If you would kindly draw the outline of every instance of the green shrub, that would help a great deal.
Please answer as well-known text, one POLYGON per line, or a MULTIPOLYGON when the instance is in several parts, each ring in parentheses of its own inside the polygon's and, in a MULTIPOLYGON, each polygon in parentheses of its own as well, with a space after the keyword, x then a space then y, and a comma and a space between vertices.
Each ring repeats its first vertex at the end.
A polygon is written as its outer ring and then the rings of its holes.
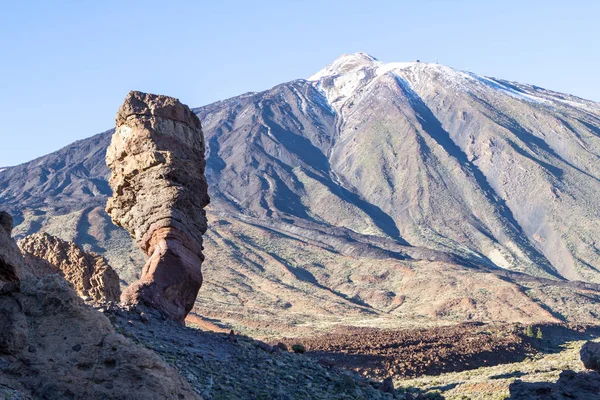
POLYGON ((295 344, 290 348, 296 353, 302 354, 305 353, 306 349, 302 344, 295 344))
POLYGON ((536 333, 536 338, 539 339, 543 339, 543 336, 541 328, 538 327, 536 333))
POLYGON ((532 338, 536 337, 535 336, 532 325, 528 325, 526 328, 525 333, 526 336, 532 338))

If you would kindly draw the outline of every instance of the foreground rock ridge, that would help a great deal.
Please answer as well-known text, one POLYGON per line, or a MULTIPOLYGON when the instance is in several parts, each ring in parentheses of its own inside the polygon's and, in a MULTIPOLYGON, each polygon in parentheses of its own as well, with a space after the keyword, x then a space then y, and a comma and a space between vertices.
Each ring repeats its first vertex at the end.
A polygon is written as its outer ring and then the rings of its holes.
POLYGON ((202 236, 208 226, 204 208, 209 202, 207 183, 205 177, 204 138, 199 119, 188 107, 171 97, 131 91, 127 96, 116 117, 116 129, 106 155, 106 162, 111 172, 109 183, 114 193, 107 203, 106 210, 116 225, 124 227, 149 258, 143 268, 140 279, 125 290, 120 298, 124 304, 134 304, 143 302, 162 311, 174 320, 182 321, 192 308, 202 283, 201 265, 204 259, 202 252, 202 236))
POLYGON ((39 233, 27 237, 19 241, 18 245, 26 259, 39 274, 60 272, 74 287, 79 296, 95 301, 109 301, 118 302, 121 294, 118 275, 107 262, 105 258, 98 254, 85 252, 73 242, 65 241, 46 233, 39 233))
POLYGON ((264 343, 243 336, 210 333, 187 327, 165 318, 164 313, 142 306, 122 307, 113 303, 84 303, 61 273, 47 273, 46 266, 23 257, 11 236, 12 218, 6 213, 0 212, 0 399, 34 400, 75 399, 98 400, 113 399, 118 400, 157 399, 182 400, 263 398, 296 399, 389 399, 379 388, 379 383, 362 378, 349 372, 324 366, 306 357, 272 348, 264 343))
POLYGON ((29 264, 22 256, 17 245, 11 237, 11 217, 0 211, 0 398, 29 399, 141 399, 154 398, 177 399, 200 399, 187 381, 178 374, 177 370, 163 361, 160 356, 118 333, 106 316, 85 304, 60 273, 48 274, 43 270, 40 277, 35 269, 28 269, 40 264, 29 264))

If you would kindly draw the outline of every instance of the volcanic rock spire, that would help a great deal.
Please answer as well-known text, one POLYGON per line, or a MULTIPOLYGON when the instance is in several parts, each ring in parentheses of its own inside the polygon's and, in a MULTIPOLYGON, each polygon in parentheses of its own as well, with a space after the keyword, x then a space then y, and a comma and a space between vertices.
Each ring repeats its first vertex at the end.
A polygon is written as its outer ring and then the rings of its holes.
POLYGON ((204 258, 202 252, 202 234, 206 231, 207 223, 204 208, 209 202, 205 176, 204 139, 199 119, 188 107, 175 98, 132 91, 127 96, 116 117, 116 129, 106 155, 106 161, 111 173, 109 182, 114 194, 108 201, 106 209, 115 224, 128 230, 138 245, 149 257, 142 271, 140 280, 134 283, 122 293, 121 302, 128 304, 144 303, 162 311, 175 320, 182 321, 192 308, 202 282, 201 265, 204 258))

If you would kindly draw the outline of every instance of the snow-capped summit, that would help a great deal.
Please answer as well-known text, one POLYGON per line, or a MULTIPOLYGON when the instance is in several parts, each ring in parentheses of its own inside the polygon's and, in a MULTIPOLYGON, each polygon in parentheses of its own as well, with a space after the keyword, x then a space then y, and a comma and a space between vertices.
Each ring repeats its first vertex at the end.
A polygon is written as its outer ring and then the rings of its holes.
POLYGON ((344 54, 339 57, 332 63, 307 79, 310 81, 316 81, 326 77, 334 76, 346 73, 352 71, 356 71, 366 67, 372 66, 376 64, 383 64, 372 56, 363 52, 358 52, 353 54, 344 54))
POLYGON ((426 95, 436 88, 440 90, 449 90, 458 93, 463 92, 478 93, 491 91, 499 95, 508 96, 516 100, 550 106, 557 103, 566 104, 573 104, 594 111, 598 111, 598 104, 570 96, 566 98, 558 98, 549 92, 537 89, 532 86, 487 77, 470 72, 456 69, 441 64, 416 61, 412 62, 393 62, 385 63, 364 52, 360 52, 352 54, 345 54, 341 56, 328 66, 308 78, 324 94, 332 108, 342 117, 344 104, 353 104, 356 96, 363 95, 377 84, 392 85, 398 81, 411 92, 419 96, 426 95), (392 79, 381 80, 384 76, 392 79))
POLYGON ((308 78, 308 80, 313 82, 322 90, 331 106, 340 114, 344 104, 356 93, 382 76, 395 70, 407 68, 419 63, 418 62, 396 63, 383 63, 376 58, 364 52, 359 52, 352 54, 345 54, 341 56, 328 66, 308 78))

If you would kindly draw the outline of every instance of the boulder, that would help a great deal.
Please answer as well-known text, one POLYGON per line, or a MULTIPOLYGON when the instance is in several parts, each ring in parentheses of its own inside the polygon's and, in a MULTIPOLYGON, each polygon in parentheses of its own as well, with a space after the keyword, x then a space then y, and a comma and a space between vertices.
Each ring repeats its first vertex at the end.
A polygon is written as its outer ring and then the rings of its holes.
POLYGON ((284 352, 288 352, 289 351, 287 346, 286 344, 282 342, 278 342, 276 345, 280 350, 284 352))
POLYGON ((384 379, 379 389, 383 392, 386 393, 394 394, 395 393, 395 389, 392 377, 386 377, 388 378, 384 379))
POLYGON ((199 120, 193 112, 175 98, 132 91, 127 96, 116 117, 116 129, 106 155, 106 161, 111 172, 109 183, 113 191, 112 197, 108 200, 106 210, 116 225, 124 227, 149 258, 142 270, 140 279, 124 290, 120 300, 125 304, 132 305, 142 303, 160 310, 172 319, 182 322, 192 308, 202 283, 201 265, 204 258, 202 252, 202 235, 206 231, 207 223, 204 207, 209 203, 208 189, 205 177, 204 138, 199 120))
POLYGON ((577 372, 570 370, 565 370, 560 373, 559 378, 556 383, 546 382, 525 382, 517 380, 509 385, 510 399, 515 400, 556 400, 571 399, 592 400, 600 398, 600 376, 596 371, 577 372))
POLYGON ((73 242, 65 241, 46 233, 42 233, 29 236, 17 242, 26 260, 36 275, 41 276, 51 273, 59 272, 73 285, 78 295, 82 297, 88 297, 95 301, 119 301, 120 293, 119 276, 108 263, 105 258, 95 253, 85 252, 73 242))
POLYGON ((592 369, 590 370, 600 371, 600 343, 589 341, 582 346, 580 353, 580 358, 584 365, 586 369, 592 369))

